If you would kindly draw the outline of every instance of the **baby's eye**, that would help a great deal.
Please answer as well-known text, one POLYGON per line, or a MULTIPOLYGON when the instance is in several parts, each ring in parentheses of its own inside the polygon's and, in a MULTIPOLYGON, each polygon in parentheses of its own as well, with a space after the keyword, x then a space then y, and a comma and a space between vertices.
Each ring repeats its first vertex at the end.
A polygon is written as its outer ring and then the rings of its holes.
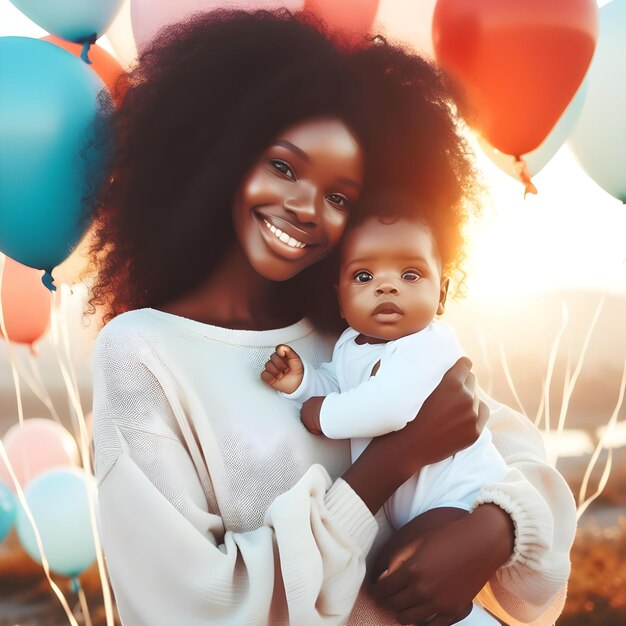
POLYGON ((344 196, 340 194, 331 194, 326 197, 331 203, 343 209, 350 209, 351 205, 350 201, 344 196))
POLYGON ((273 168, 285 176, 291 179, 295 180, 295 175, 292 169, 288 163, 282 160, 278 159, 271 159, 270 162, 273 168))
POLYGON ((356 273, 355 272, 354 278, 355 282, 360 283, 365 283, 370 282, 373 278, 372 274, 366 271, 361 270, 356 273))
POLYGON ((402 279, 409 282, 414 282, 418 281, 421 277, 421 276, 417 271, 413 270, 407 270, 402 273, 402 279))

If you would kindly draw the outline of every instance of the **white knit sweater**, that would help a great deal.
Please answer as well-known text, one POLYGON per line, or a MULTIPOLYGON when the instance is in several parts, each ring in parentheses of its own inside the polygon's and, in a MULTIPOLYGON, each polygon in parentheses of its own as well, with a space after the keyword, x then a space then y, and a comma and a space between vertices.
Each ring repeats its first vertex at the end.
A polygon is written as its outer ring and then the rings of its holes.
MULTIPOLYGON (((287 343, 314 365, 328 359, 333 340, 315 333, 306 320, 282 329, 256 332, 224 329, 147 308, 118 316, 99 333, 94 352, 94 438, 99 496, 98 522, 114 593, 125 626, 289 625, 346 624, 355 625, 396 624, 391 614, 380 611, 360 588, 365 572, 365 560, 391 534, 383 513, 374 518, 351 488, 339 478, 349 463, 349 442, 332 441, 309 434, 299 421, 295 407, 259 381, 263 364, 278 343, 287 343)), ((540 435, 527 420, 505 407, 495 406, 488 424, 496 445, 511 469, 504 482, 485 486, 477 502, 496 502, 510 513, 516 526, 515 554, 479 596, 482 603, 508 623, 552 624, 562 608, 575 522, 573 499, 562 478, 546 464, 540 435)))

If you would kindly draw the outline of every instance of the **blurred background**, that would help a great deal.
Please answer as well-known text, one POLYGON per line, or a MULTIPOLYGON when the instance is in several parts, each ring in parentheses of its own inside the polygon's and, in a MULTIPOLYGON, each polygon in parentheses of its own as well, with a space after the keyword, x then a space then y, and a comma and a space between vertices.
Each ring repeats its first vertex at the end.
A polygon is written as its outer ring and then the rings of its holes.
MULTIPOLYGON (((443 318, 455 327, 475 369, 482 387, 497 399, 521 411, 543 430, 548 455, 569 482, 579 507, 579 529, 572 556, 573 568, 568 603, 559 624, 626 624, 626 406, 623 402, 626 366, 626 173, 625 79, 626 55, 626 1, 599 2, 599 36, 590 70, 585 68, 541 145, 524 156, 528 167, 523 173, 511 154, 497 149, 478 128, 467 129, 487 191, 482 215, 470 223, 466 295, 450 302, 443 318), (526 194, 529 174, 538 192, 526 194)), ((40 418, 63 425, 71 443, 59 431, 51 436, 64 451, 62 466, 81 466, 89 474, 92 345, 99 328, 98 316, 82 316, 89 285, 79 280, 88 236, 81 233, 71 254, 53 272, 57 290, 52 298, 44 287, 43 303, 23 305, 32 312, 38 307, 41 319, 28 322, 38 328, 34 335, 8 342, 0 338, 0 432, 7 452, 19 437, 19 421, 40 418)), ((103 569, 88 548, 84 569, 53 567, 49 579, 12 523, 3 535, 0 519, 0 583, 0 626, 19 624, 113 623, 116 618, 101 582, 103 569)), ((111 2, 112 23, 96 43, 117 62, 108 71, 123 71, 136 62, 137 48, 168 20, 179 19, 194 9, 245 3, 185 1, 150 11, 148 1, 111 2)), ((371 12, 368 28, 446 64, 444 35, 433 24, 435 0, 382 0, 360 4, 371 12)), ((29 2, 0 0, 0 36, 45 37, 49 32, 25 15, 29 2)), ((3 257, 2 303, 6 322, 12 313, 10 296, 28 282, 40 289, 41 270, 10 267, 11 259, 3 257)), ((13 485, 0 457, 0 507, 18 496, 3 495, 2 482, 13 485)), ((0 102, 9 60, 0 43, 0 102)), ((356 19, 357 8, 346 17, 325 14, 324 2, 312 3, 329 20, 356 19)), ((74 476, 88 495, 92 487, 86 475, 74 476)), ((264 3, 301 9, 303 1, 264 3)), ((73 477, 69 471, 60 482, 65 489, 73 477)), ((23 322, 27 316, 23 311, 16 314, 23 322)), ((0 103, 0 137, 3 123, 0 103)))

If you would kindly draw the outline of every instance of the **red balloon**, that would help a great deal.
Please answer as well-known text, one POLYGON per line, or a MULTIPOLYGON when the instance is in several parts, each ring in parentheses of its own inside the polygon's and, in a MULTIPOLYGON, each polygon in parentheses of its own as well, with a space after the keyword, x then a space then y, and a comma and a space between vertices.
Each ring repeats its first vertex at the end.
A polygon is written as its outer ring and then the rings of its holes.
POLYGON ((513 155, 528 153, 539 146, 559 119, 581 83, 592 59, 598 35, 598 10, 595 0, 438 0, 433 17, 433 42, 438 62, 459 81, 464 89, 475 118, 468 121, 493 146, 502 152, 513 155))
POLYGON ((312 13, 323 20, 331 29, 339 31, 351 41, 357 41, 370 31, 372 25, 378 9, 379 0, 304 0, 304 10, 312 13))

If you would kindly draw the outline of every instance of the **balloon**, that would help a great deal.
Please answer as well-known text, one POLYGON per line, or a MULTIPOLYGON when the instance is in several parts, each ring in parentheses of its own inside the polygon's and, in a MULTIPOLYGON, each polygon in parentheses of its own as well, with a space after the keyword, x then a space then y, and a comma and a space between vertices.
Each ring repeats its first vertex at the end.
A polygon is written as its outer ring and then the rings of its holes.
POLYGON ((597 38, 598 10, 594 0, 437 0, 433 18, 433 41, 438 61, 448 71, 459 80, 465 90, 475 118, 468 121, 492 146, 505 153, 518 156, 530 152, 539 146, 556 123, 581 83, 591 60, 597 38))
POLYGON ((626 0, 614 0, 600 9, 600 37, 598 47, 588 75, 588 94, 580 118, 571 135, 569 145, 582 168, 601 186, 609 193, 626 203, 626 107, 626 83, 624 76, 626 65, 626 0))
POLYGON ((432 40, 432 20, 436 0, 380 0, 379 7, 373 32, 382 34, 389 42, 406 45, 420 54, 430 58, 435 58, 432 40))
POLYGON ((137 62, 137 49, 131 23, 131 11, 130 0, 124 0, 121 10, 119 12, 108 29, 106 35, 107 39, 115 54, 115 56, 125 70, 129 70, 137 62))
MULTIPOLYGON (((24 420, 23 425, 15 424, 4 435, 3 442, 7 456, 22 488, 27 487, 31 480, 40 474, 54 467, 71 465, 78 466, 80 462, 80 457, 77 445, 72 435, 60 424, 50 419, 40 418, 32 418, 24 420)), ((14 489, 14 484, 4 462, 0 458, 0 479, 14 489)))
MULTIPOLYGON (((559 120, 553 129, 539 147, 527 154, 522 155, 532 176, 536 175, 552 158, 568 138, 580 115, 584 104, 587 91, 587 81, 585 80, 559 120)), ((490 160, 504 172, 517 179, 514 168, 514 158, 500 152, 491 146, 479 136, 479 142, 481 147, 490 160)))
MULTIPOLYGON (((96 555, 89 508, 89 490, 95 500, 96 487, 94 478, 83 470, 78 468, 60 468, 42 474, 29 485, 25 492, 26 499, 42 541, 44 553, 51 570, 59 574, 70 576, 77 576, 94 562, 96 555)), ((16 527, 19 539, 26 552, 38 562, 42 562, 34 531, 24 509, 19 505, 17 514, 16 527)))
POLYGON ((263 9, 269 10, 283 7, 295 12, 302 9, 304 0, 178 0, 174 2, 155 2, 155 0, 131 0, 131 13, 132 27, 137 47, 141 51, 163 26, 181 21, 197 12, 207 12, 218 8, 237 9, 252 11, 263 9))
POLYGON ((320 18, 334 30, 339 30, 350 39, 359 39, 370 31, 378 9, 379 0, 304 0, 304 10, 312 13, 320 18))
POLYGON ((105 32, 122 5, 123 0, 10 0, 13 4, 33 21, 47 31, 69 41, 76 42, 94 41, 105 32))
POLYGON ((15 497, 12 492, 6 484, 0 481, 0 542, 2 542, 14 525, 17 513, 17 502, 15 497))
POLYGON ((50 42, 20 37, 2 37, 0 41, 0 249, 17 261, 31 267, 45 270, 44 284, 53 289, 50 273, 53 267, 69 255, 87 228, 90 216, 83 199, 101 183, 108 146, 92 144, 94 122, 99 112, 98 93, 103 90, 103 101, 108 96, 101 79, 82 61, 50 42))
MULTIPOLYGON (((46 331, 50 322, 51 293, 41 284, 41 272, 23 265, 6 256, 2 278, 2 284, 0 294, 0 302, 5 326, 9 340, 13 342, 28 344, 34 344, 46 331)), ((4 336, 0 325, 0 337, 4 336)))
MULTIPOLYGON (((117 105, 123 98, 124 92, 116 93, 116 81, 124 72, 121 66, 115 58, 100 46, 93 44, 89 50, 90 67, 98 74, 105 84, 117 105)), ((75 56, 80 57, 82 52, 82 45, 80 44, 69 42, 63 39, 51 35, 41 38, 45 41, 48 41, 70 52, 75 56)))

